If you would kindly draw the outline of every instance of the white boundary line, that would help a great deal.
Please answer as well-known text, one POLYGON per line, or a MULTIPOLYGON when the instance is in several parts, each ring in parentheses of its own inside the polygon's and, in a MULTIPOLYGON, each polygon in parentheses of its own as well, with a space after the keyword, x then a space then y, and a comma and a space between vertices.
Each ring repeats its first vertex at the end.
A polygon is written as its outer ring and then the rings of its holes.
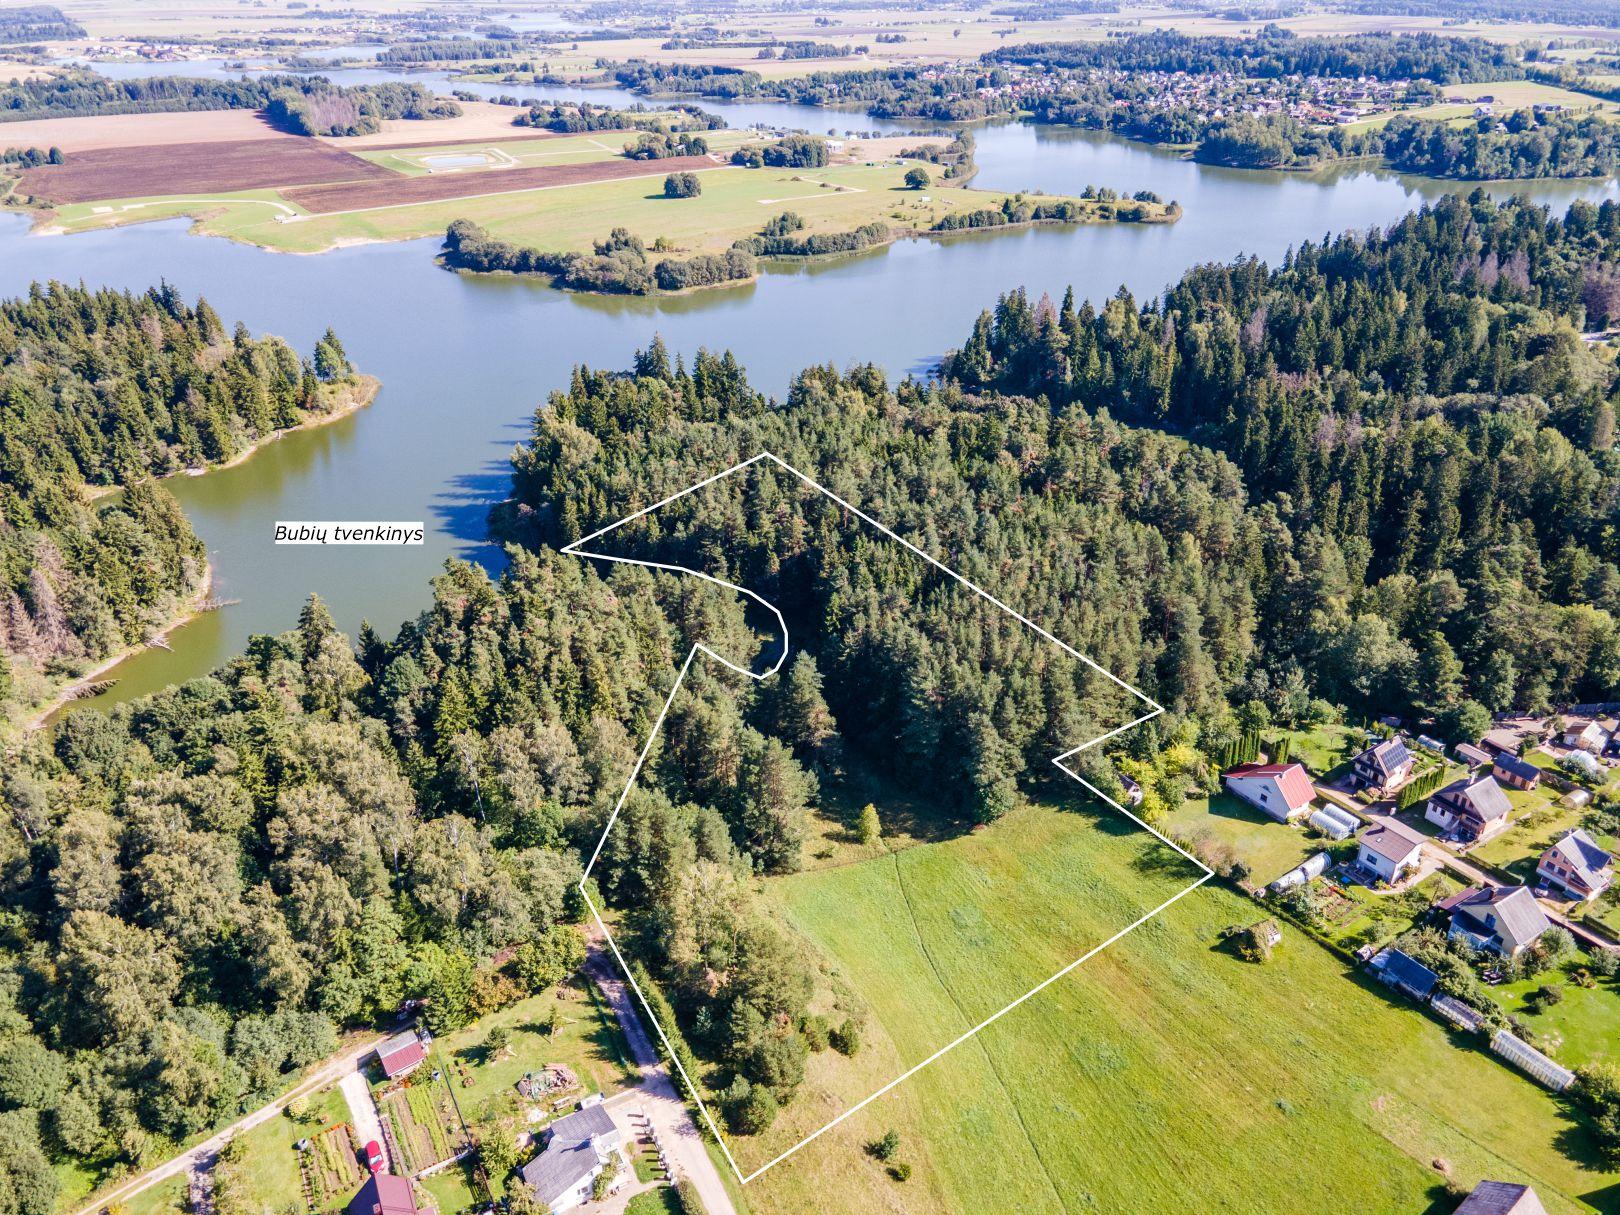
POLYGON ((581 877, 579 888, 614 955, 740 1184, 748 1184, 1019 1006, 1214 877, 1214 870, 1085 779, 1063 761, 1165 712, 1158 703, 849 502, 767 450, 761 452, 562 547, 561 553, 693 576, 744 595, 773 613, 782 631, 782 651, 769 669, 757 674, 726 659, 699 641, 692 644, 581 877), (618 947, 587 887, 590 875, 661 729, 662 725, 696 655, 701 652, 733 671, 761 681, 779 672, 789 652, 788 633, 782 612, 755 592, 693 568, 587 550, 585 546, 623 526, 761 461, 769 461, 871 526, 1135 697, 1148 711, 1130 721, 1054 757, 1053 765, 1203 871, 1200 878, 1005 1006, 751 1173, 743 1174, 691 1076, 686 1071, 618 947))

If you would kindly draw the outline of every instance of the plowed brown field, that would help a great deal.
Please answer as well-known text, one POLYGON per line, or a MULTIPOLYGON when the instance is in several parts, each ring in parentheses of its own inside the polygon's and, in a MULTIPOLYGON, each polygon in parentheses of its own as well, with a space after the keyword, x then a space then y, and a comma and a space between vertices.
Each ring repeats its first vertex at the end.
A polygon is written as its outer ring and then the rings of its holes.
POLYGON ((281 191, 283 197, 316 214, 398 205, 432 202, 491 194, 645 176, 652 177, 677 172, 716 168, 718 162, 704 155, 650 160, 619 159, 576 164, 476 171, 409 177, 387 174, 387 180, 370 180, 301 186, 281 191))
POLYGON ((204 194, 317 183, 341 183, 395 179, 395 173, 317 140, 275 138, 123 148, 103 148, 70 153, 64 164, 30 169, 22 175, 21 192, 55 203, 179 194, 204 194))

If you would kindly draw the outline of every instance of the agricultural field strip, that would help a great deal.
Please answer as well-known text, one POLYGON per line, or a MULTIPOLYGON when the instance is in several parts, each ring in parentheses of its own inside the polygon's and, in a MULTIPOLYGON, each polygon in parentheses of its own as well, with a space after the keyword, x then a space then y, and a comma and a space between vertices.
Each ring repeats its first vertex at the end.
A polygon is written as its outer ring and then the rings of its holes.
POLYGON ((1018 1007, 1209 880, 1215 871, 1078 774, 1065 761, 1165 712, 1161 705, 860 509, 771 452, 762 452, 566 545, 561 553, 689 575, 749 598, 774 616, 781 630, 782 649, 769 669, 758 673, 733 663, 699 641, 690 648, 578 884, 598 925, 737 1178, 745 1186, 1018 1007), (1052 762, 1074 780, 1201 870, 1199 878, 1052 975, 747 1175, 739 1167, 696 1083, 686 1071, 645 995, 636 981, 588 887, 590 875, 647 758, 692 663, 699 651, 733 671, 760 682, 780 672, 790 650, 788 629, 781 610, 751 590, 690 567, 588 550, 585 546, 630 523, 762 461, 769 461, 845 510, 1099 674, 1148 707, 1148 711, 1055 757, 1052 762))

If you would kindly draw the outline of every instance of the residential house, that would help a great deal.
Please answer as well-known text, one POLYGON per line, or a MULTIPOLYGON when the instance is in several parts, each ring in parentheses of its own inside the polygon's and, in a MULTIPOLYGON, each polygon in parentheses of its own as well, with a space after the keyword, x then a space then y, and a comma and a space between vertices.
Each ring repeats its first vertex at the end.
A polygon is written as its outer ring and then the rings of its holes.
POLYGON ((1453 748, 1454 755, 1471 770, 1488 765, 1492 762, 1490 753, 1479 746, 1467 742, 1456 744, 1453 748))
POLYGON ((1546 1209, 1532 1188, 1525 1185, 1492 1181, 1482 1181, 1456 1210, 1455 1215, 1547 1215, 1546 1209))
POLYGON ((1393 793, 1410 779, 1415 762, 1402 739, 1392 738, 1383 741, 1357 755, 1351 763, 1351 777, 1356 786, 1382 797, 1393 793))
POLYGON ((1523 790, 1532 790, 1537 786, 1542 774, 1539 767, 1509 752, 1502 752, 1496 758, 1492 767, 1492 775, 1501 783, 1523 790))
POLYGON ((1596 841, 1584 830, 1577 829, 1568 833, 1544 851, 1537 867, 1538 877, 1547 884, 1562 889, 1571 900, 1586 901, 1601 895, 1610 885, 1613 878, 1613 856, 1597 845, 1596 841))
POLYGON ((1428 1002, 1439 981, 1438 975, 1433 971, 1402 951, 1387 947, 1374 957, 1370 967, 1381 982, 1420 1003, 1428 1002))
POLYGON ((411 1178, 382 1173, 376 1173, 371 1175, 347 1206, 347 1215, 417 1215, 418 1210, 411 1178))
POLYGON ((1463 940, 1475 948, 1495 952, 1507 958, 1516 958, 1552 926, 1530 890, 1521 886, 1509 887, 1471 888, 1442 901, 1437 905, 1452 916, 1448 938, 1463 940))
POLYGON ((1610 739, 1610 733, 1597 721, 1586 718, 1570 718, 1565 722, 1561 740, 1567 748, 1586 751, 1594 755, 1602 755, 1610 739))
POLYGON ((1229 791, 1281 822, 1308 809, 1314 796, 1314 786, 1302 764, 1256 764, 1250 763, 1226 772, 1223 778, 1229 791))
POLYGON ((1358 839, 1357 864, 1380 880, 1393 885, 1421 864, 1423 836, 1413 829, 1393 818, 1379 820, 1358 839))
POLYGON ((377 1049, 378 1059, 385 1077, 392 1079, 407 1074, 421 1064, 427 1058, 427 1049, 415 1030, 406 1030, 384 1041, 377 1049))
POLYGON ((1506 826, 1511 806, 1505 793, 1490 773, 1460 779, 1437 791, 1428 801, 1425 817, 1446 832, 1469 842, 1477 842, 1493 835, 1506 826))
POLYGON ((541 1205, 556 1215, 572 1210, 591 1200, 594 1182, 623 1146, 623 1138, 606 1109, 598 1102, 560 1119, 547 1128, 544 1150, 520 1169, 519 1174, 541 1205))

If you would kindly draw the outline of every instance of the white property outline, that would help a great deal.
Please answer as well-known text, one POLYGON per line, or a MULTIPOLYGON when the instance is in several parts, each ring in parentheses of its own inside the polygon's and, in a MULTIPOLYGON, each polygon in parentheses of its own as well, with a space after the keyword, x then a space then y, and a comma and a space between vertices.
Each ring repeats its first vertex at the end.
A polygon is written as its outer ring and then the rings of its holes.
POLYGON ((1048 987, 1215 876, 1210 867, 1081 776, 1063 761, 1165 712, 1161 705, 972 582, 768 450, 761 452, 562 547, 561 553, 693 576, 744 595, 773 614, 782 630, 782 651, 770 668, 757 674, 730 661, 700 642, 693 642, 586 867, 578 887, 621 968, 740 1184, 746 1185, 1048 987), (1203 871, 1197 880, 901 1074, 748 1175, 743 1174, 692 1078, 688 1075, 651 1006, 631 972, 588 888, 589 877, 662 727, 665 718, 698 651, 732 670, 761 682, 780 670, 789 652, 788 633, 782 612, 755 592, 694 568, 584 549, 583 545, 763 460, 772 463, 843 508, 1109 680, 1150 708, 1145 714, 1054 757, 1055 766, 1203 871))

